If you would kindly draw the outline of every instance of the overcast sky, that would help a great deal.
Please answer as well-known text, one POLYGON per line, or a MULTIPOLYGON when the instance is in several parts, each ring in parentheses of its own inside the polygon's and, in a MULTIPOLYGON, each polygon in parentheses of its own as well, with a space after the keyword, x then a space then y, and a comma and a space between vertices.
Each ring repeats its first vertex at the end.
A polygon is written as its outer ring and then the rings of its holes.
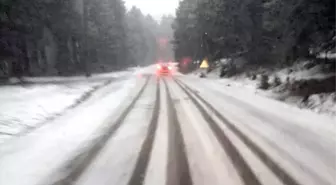
POLYGON ((135 6, 141 9, 141 10, 144 14, 148 14, 152 15, 156 20, 160 19, 162 15, 170 14, 175 16, 175 9, 177 8, 179 0, 125 0, 125 4, 127 8, 128 9, 129 9, 133 6, 135 6))

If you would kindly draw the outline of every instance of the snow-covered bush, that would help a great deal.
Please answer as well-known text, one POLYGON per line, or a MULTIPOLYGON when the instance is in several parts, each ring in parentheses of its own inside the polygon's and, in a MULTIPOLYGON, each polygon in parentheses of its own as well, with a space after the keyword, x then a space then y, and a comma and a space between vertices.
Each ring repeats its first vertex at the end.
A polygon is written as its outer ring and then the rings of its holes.
POLYGON ((260 81, 258 85, 259 90, 260 89, 264 89, 265 90, 269 88, 270 86, 269 82, 267 81, 269 81, 269 77, 265 74, 261 74, 263 75, 260 75, 260 81))
POLYGON ((271 83, 270 81, 271 86, 276 87, 280 85, 281 85, 281 80, 278 76, 274 76, 271 81, 271 83))

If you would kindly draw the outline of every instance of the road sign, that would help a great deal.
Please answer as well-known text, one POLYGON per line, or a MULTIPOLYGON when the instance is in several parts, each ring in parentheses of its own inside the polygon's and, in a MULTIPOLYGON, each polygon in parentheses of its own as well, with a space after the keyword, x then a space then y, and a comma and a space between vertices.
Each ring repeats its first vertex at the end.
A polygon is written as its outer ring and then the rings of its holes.
POLYGON ((207 60, 203 60, 200 66, 200 68, 206 69, 209 68, 208 61, 207 60))

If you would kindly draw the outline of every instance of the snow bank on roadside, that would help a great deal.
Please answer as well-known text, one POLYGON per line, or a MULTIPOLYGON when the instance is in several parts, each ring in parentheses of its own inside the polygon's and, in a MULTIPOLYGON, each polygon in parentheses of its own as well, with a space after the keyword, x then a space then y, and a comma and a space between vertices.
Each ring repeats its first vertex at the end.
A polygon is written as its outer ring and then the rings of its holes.
MULTIPOLYGON (((290 83, 300 81, 319 80, 323 80, 334 77, 336 72, 332 71, 327 71, 326 67, 322 65, 310 65, 313 64, 308 61, 306 62, 302 62, 295 65, 290 68, 272 71, 263 71, 268 74, 270 87, 268 90, 264 90, 257 88, 259 87, 260 79, 252 80, 246 73, 242 73, 238 75, 234 76, 230 78, 220 78, 220 66, 207 74, 207 79, 212 79, 219 82, 219 84, 227 86, 233 86, 240 87, 258 94, 274 99, 286 102, 287 103, 302 108, 309 109, 315 112, 329 115, 330 116, 336 116, 336 99, 335 92, 319 93, 310 95, 307 100, 304 100, 304 97, 300 95, 292 95, 286 84, 289 79, 290 83), (281 83, 279 86, 274 85, 274 78, 279 78, 281 83)), ((197 70, 191 76, 199 76, 199 71, 197 70)), ((310 87, 307 85, 303 91, 310 88, 314 88, 316 87, 310 87)))
POLYGON ((5 140, 15 136, 20 135, 29 130, 33 129, 39 125, 59 115, 66 109, 74 105, 87 93, 104 83, 104 81, 100 82, 82 83, 77 83, 62 85, 49 84, 39 85, 13 86, 1 86, 0 89, 0 144, 5 141, 5 140))
POLYGON ((116 72, 108 73, 95 74, 89 77, 82 76, 62 77, 57 76, 53 77, 23 77, 22 80, 23 82, 34 83, 57 83, 66 82, 66 83, 70 82, 74 82, 87 81, 91 82, 95 81, 106 80, 114 78, 118 78, 132 74, 136 69, 134 68, 130 68, 129 70, 116 72))
POLYGON ((15 136, 21 135, 45 123, 54 119, 65 111, 76 106, 90 96, 92 92, 112 81, 125 79, 133 75, 140 69, 136 68, 131 68, 125 71, 115 72, 111 73, 97 74, 87 78, 83 76, 67 77, 23 77, 21 81, 15 78, 11 79, 11 84, 19 84, 23 81, 22 85, 6 85, 0 86, 0 144, 15 136))
POLYGON ((313 66, 313 64, 312 63, 308 61, 304 61, 295 65, 290 68, 286 68, 278 71, 275 71, 274 74, 281 78, 283 82, 288 77, 293 80, 299 80, 316 79, 320 79, 327 78, 336 74, 335 73, 334 71, 325 71, 325 67, 322 66, 324 65, 319 65, 313 66))
POLYGON ((135 78, 112 83, 100 89, 79 107, 68 112, 59 118, 20 138, 14 139, 0 147, 0 184, 21 185, 23 181, 26 184, 44 184, 63 165, 65 161, 69 160, 89 144, 102 133, 97 133, 97 131, 105 128, 109 123, 111 119, 111 113, 117 110, 118 106, 123 102, 135 85, 135 78))
POLYGON ((308 98, 307 103, 305 106, 308 107, 316 112, 320 113, 324 113, 329 112, 333 114, 334 115, 336 115, 336 93, 322 93, 320 94, 316 94, 312 95, 308 98))
POLYGON ((113 78, 121 78, 135 73, 140 69, 137 67, 133 67, 123 71, 119 71, 106 73, 94 74, 92 76, 88 77, 82 75, 80 76, 54 76, 34 77, 23 77, 19 79, 15 77, 9 78, 6 84, 8 85, 13 84, 27 83, 25 84, 37 83, 41 84, 42 83, 62 83, 83 82, 94 82, 104 80, 109 80, 113 78))

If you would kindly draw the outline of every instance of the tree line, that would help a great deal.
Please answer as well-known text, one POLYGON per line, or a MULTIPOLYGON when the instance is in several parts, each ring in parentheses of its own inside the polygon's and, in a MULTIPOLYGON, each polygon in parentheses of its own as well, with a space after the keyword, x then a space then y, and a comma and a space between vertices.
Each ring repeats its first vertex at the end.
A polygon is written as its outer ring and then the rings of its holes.
POLYGON ((174 33, 174 46, 175 58, 181 62, 186 57, 193 60, 201 60, 204 58, 208 58, 210 62, 223 58, 244 57, 250 64, 260 65, 288 64, 302 57, 315 57, 322 52, 335 51, 335 0, 299 0, 295 1, 289 0, 188 0, 181 0, 176 13, 176 18, 173 25, 174 33))
POLYGON ((95 72, 101 72, 114 70, 130 66, 152 63, 157 57, 158 44, 157 40, 160 30, 165 26, 155 21, 150 15, 143 15, 141 11, 135 7, 127 12, 123 0, 9 0, 2 0, 0 3, 0 76, 4 77, 28 75, 66 75, 85 74, 89 75, 95 72))

